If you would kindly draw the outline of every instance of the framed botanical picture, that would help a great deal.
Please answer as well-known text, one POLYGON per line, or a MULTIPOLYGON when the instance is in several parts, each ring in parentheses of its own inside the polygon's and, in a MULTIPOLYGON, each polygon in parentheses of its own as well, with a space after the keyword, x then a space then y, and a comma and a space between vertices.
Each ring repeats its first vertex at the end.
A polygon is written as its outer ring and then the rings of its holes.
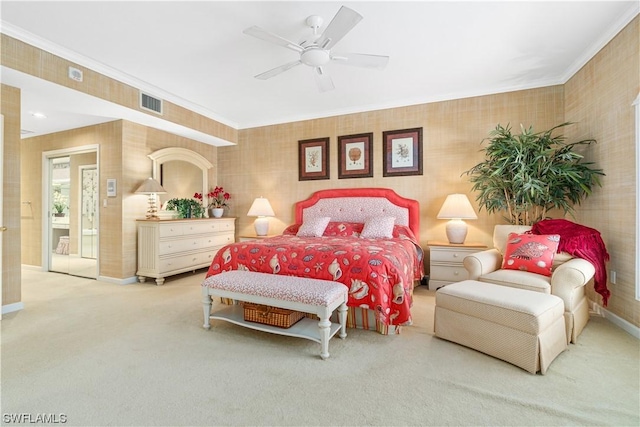
POLYGON ((387 131, 383 132, 383 177, 394 176, 423 175, 422 134, 422 127, 410 129, 387 131))
POLYGON ((349 178, 373 177, 373 154, 372 149, 373 133, 365 133, 356 135, 338 136, 338 179, 349 178))
POLYGON ((299 141, 299 181, 328 179, 330 178, 329 167, 329 137, 299 141))

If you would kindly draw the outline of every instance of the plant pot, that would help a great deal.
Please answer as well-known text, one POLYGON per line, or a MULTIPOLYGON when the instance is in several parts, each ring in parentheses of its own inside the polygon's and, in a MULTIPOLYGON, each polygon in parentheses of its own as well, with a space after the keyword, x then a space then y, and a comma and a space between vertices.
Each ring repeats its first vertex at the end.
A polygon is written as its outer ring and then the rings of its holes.
POLYGON ((54 212, 54 217, 64 217, 65 215, 65 213, 59 212, 61 213, 56 212, 55 214, 54 212))
POLYGON ((209 208, 209 217, 220 218, 222 217, 224 212, 224 208, 209 208))

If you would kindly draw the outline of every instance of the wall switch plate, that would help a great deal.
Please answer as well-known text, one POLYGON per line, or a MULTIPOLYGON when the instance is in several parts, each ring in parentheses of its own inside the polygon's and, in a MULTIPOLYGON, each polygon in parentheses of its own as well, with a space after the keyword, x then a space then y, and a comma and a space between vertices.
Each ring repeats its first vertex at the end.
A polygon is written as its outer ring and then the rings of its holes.
POLYGON ((117 193, 117 186, 116 179, 107 179, 107 196, 110 197, 116 197, 117 193))

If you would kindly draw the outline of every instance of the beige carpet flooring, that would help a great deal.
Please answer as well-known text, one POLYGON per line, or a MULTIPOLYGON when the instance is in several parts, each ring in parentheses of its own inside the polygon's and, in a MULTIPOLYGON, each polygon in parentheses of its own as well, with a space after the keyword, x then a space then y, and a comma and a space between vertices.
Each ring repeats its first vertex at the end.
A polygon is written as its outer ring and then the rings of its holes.
POLYGON ((152 283, 121 286, 98 281, 24 269, 23 274, 23 310, 3 316, 1 343, 1 404, 3 425, 15 425, 7 420, 11 414, 64 414, 68 425, 78 426, 315 425, 505 425, 542 426, 575 425, 638 426, 640 422, 639 341, 602 318, 593 316, 578 341, 552 363, 546 375, 532 375, 513 365, 433 336, 434 292, 417 287, 414 309, 415 324, 396 336, 383 336, 374 332, 349 329, 347 340, 331 339, 329 360, 319 359, 319 344, 307 340, 273 335, 214 320, 211 330, 203 330, 200 287, 204 271, 170 278, 161 288, 152 283))

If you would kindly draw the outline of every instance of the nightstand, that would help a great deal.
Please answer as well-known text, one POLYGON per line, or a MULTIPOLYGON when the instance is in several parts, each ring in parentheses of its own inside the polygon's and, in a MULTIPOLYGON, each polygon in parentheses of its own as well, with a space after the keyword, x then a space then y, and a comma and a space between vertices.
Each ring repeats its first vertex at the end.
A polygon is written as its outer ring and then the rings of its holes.
POLYGON ((428 241, 430 256, 429 290, 435 290, 446 285, 468 279, 468 274, 463 265, 463 260, 467 255, 487 249, 487 246, 479 243, 473 243, 453 244, 441 241, 428 241))
POLYGON ((258 240, 276 236, 276 234, 272 234, 265 236, 258 236, 254 234, 248 234, 244 235, 240 235, 239 238, 239 242, 255 240, 258 240))

